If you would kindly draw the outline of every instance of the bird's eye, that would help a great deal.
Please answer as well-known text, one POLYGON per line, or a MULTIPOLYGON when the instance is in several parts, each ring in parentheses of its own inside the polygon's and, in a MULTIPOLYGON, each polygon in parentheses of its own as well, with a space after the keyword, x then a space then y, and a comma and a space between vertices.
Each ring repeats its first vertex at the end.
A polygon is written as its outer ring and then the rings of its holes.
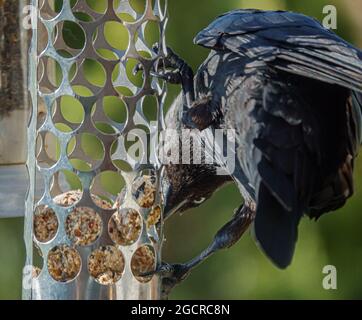
POLYGON ((205 197, 202 197, 197 200, 192 201, 195 202, 193 203, 198 205, 203 203, 206 199, 205 197))

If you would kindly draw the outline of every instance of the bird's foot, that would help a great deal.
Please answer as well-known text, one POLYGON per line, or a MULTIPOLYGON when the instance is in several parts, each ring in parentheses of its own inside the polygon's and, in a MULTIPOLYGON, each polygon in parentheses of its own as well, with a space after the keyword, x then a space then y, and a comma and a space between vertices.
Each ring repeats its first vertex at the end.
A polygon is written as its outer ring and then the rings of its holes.
POLYGON ((162 299, 166 299, 174 287, 179 284, 184 280, 185 280, 192 270, 216 252, 220 250, 229 248, 236 243, 248 228, 254 219, 255 215, 255 207, 253 202, 248 203, 241 205, 236 211, 231 220, 227 223, 218 231, 210 245, 196 257, 184 264, 174 264, 162 263, 153 271, 142 275, 142 276, 159 275, 162 280, 162 299))
POLYGON ((167 71, 162 71, 156 72, 152 71, 150 74, 155 77, 159 79, 161 79, 171 84, 181 84, 182 80, 179 70, 175 70, 171 71, 165 70, 167 71))
POLYGON ((191 269, 187 264, 170 264, 163 262, 155 269, 157 270, 145 274, 142 276, 159 275, 161 278, 161 284, 162 298, 163 300, 167 299, 173 288, 179 284, 184 280, 185 280, 190 273, 191 269))
MULTIPOLYGON (((184 96, 185 94, 185 103, 189 108, 193 102, 195 98, 194 87, 193 81, 194 75, 192 70, 185 61, 176 54, 171 48, 167 47, 165 53, 161 57, 154 65, 151 75, 157 78, 164 80, 169 83, 174 84, 178 84, 182 85, 184 96)), ((143 69, 142 64, 137 64, 132 73, 136 74, 143 69)), ((159 52, 159 48, 158 44, 154 44, 152 49, 157 55, 159 52)))
MULTIPOLYGON (((151 73, 152 76, 159 78, 168 82, 172 84, 182 84, 182 78, 187 69, 191 69, 187 65, 171 48, 167 47, 166 50, 166 54, 159 59, 155 64, 151 73)), ((136 75, 138 72, 143 70, 143 65, 140 63, 135 66, 133 70, 133 74, 136 75)), ((159 49, 158 44, 153 44, 152 50, 158 55, 159 49)))

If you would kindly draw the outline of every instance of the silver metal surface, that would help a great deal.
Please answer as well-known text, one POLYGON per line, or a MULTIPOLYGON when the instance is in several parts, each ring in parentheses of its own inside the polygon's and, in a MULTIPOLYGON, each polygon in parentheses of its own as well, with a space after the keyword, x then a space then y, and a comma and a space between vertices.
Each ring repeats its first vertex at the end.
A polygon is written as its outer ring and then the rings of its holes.
MULTIPOLYGON (((24 286, 23 299, 160 299, 160 282, 158 276, 154 276, 148 283, 140 283, 131 271, 131 259, 137 249, 145 245, 151 246, 155 254, 155 265, 160 262, 163 236, 162 231, 162 213, 159 225, 147 229, 146 220, 152 208, 140 208, 132 194, 132 183, 147 169, 156 173, 158 187, 155 204, 162 208, 162 194, 158 177, 162 169, 154 152, 145 164, 139 159, 130 161, 126 154, 126 147, 123 140, 131 130, 141 125, 147 128, 153 137, 164 127, 163 106, 166 93, 166 85, 149 75, 150 71, 165 50, 165 30, 167 22, 167 1, 155 0, 145 0, 142 12, 134 9, 128 0, 104 1, 106 9, 103 13, 90 7, 87 0, 78 0, 72 8, 70 0, 64 0, 60 12, 55 12, 49 1, 31 0, 38 14, 33 21, 33 34, 29 59, 29 89, 33 108, 28 130, 28 153, 27 166, 30 179, 26 203, 24 239, 27 253, 26 266, 33 266, 33 245, 37 246, 44 261, 40 274, 32 279, 31 286, 24 286), (90 275, 87 267, 89 255, 96 249, 108 245, 117 246, 125 260, 125 268, 121 279, 113 285, 101 285, 90 275), (66 218, 77 207, 87 207, 93 209, 100 215, 103 226, 101 234, 95 242, 86 246, 75 245, 65 231, 66 218), (108 233, 108 223, 113 213, 125 208, 138 210, 142 218, 142 230, 139 239, 130 246, 115 245, 108 233), (58 245, 67 245, 76 250, 81 258, 81 270, 74 280, 64 282, 54 280, 47 267, 48 252, 58 245), (91 194, 105 196, 114 201, 115 197, 102 189, 97 182, 99 174, 109 171, 122 175, 126 185, 126 193, 119 205, 110 210, 100 208, 91 200, 91 194), (45 243, 39 242, 34 236, 33 223, 34 211, 39 205, 53 209, 58 219, 58 231, 53 239, 45 243), (61 207, 54 202, 54 195, 61 193, 60 173, 65 169, 78 177, 82 185, 82 197, 79 202, 68 207, 61 207), (84 119, 76 124, 67 121, 60 109, 59 102, 63 96, 70 96, 80 102, 84 110, 84 119), (127 107, 127 118, 122 124, 109 118, 102 107, 103 97, 115 97, 127 107), (127 47, 121 50, 110 43, 105 31, 108 23, 118 24, 127 31, 129 40, 127 47), (84 31, 84 46, 80 48, 76 46, 70 47, 63 30, 70 20, 84 31), (104 84, 92 83, 84 70, 89 58, 101 65, 106 75, 104 84), (84 148, 81 136, 85 134, 98 138, 103 150, 103 157, 93 156, 84 148), (159 55, 153 52, 147 39, 147 27, 148 23, 157 23, 159 30, 158 42, 161 49, 159 55), (129 77, 129 59, 134 59, 143 65, 143 85, 139 86, 129 77), (146 96, 153 96, 157 104, 157 121, 152 125, 143 112, 146 96), (126 171, 115 165, 116 160, 127 160, 132 170, 126 171), (106 123, 113 133, 104 133, 95 123, 106 123), (35 196, 39 192, 36 181, 40 176, 43 183, 40 200, 35 196), (88 164, 89 169, 79 168, 75 164, 79 159, 88 164), (77 89, 80 85, 92 93, 81 96, 77 89), (116 90, 120 87, 127 87, 132 94, 127 95, 116 90), (59 123, 67 124, 69 130, 60 130, 59 123), (70 75, 75 67, 76 71, 72 80, 70 75), (55 84, 51 77, 59 80, 55 84)), ((27 275, 24 267, 24 280, 27 275)))

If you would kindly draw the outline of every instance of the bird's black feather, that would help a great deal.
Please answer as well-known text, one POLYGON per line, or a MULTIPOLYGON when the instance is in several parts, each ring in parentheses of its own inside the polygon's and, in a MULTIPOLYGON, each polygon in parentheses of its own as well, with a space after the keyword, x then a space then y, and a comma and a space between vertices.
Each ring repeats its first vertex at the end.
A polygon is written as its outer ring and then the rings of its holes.
POLYGON ((195 43, 214 49, 229 50, 251 58, 269 62, 277 68, 299 75, 342 86, 362 92, 362 52, 355 48, 332 32, 326 29, 317 21, 304 15, 290 12, 270 11, 260 11, 256 13, 252 11, 236 10, 220 17, 208 27, 199 33, 195 39, 195 43))
MULTIPOLYGON (((236 130, 237 146, 237 155, 242 171, 247 176, 249 183, 256 189, 257 205, 257 222, 255 228, 255 234, 258 242, 268 256, 279 266, 284 266, 295 245, 296 233, 293 228, 297 227, 303 212, 316 219, 323 213, 341 207, 353 191, 350 181, 352 176, 353 163, 346 165, 348 157, 352 153, 350 145, 355 145, 355 139, 351 142, 348 126, 355 127, 355 117, 349 117, 346 108, 350 91, 346 88, 276 70, 267 65, 255 68, 253 73, 245 73, 250 58, 240 56, 239 60, 229 55, 229 61, 223 62, 223 69, 228 67, 235 72, 227 76, 223 73, 216 72, 212 79, 214 95, 225 97, 225 105, 223 125, 236 130), (288 214, 291 220, 282 220, 280 227, 268 229, 263 223, 275 222, 288 214), (223 85, 230 77, 240 79, 231 81, 228 93, 221 92, 223 85), (273 236, 282 238, 285 227, 288 231, 284 236, 284 246, 280 246, 278 241, 272 241, 273 236), (235 63, 239 65, 239 74, 234 67, 235 63), (267 235, 259 236, 265 232, 265 228, 269 230, 267 235), (275 254, 279 250, 279 256, 275 254)), ((201 86, 204 73, 208 70, 208 61, 220 61, 225 53, 218 51, 211 53, 210 58, 200 69, 198 82, 201 86), (215 55, 222 56, 216 60, 215 55)))
POLYGON ((286 268, 291 262, 293 256, 298 233, 298 227, 299 221, 302 216, 302 211, 300 210, 293 215, 282 207, 276 199, 265 186, 263 183, 260 184, 257 200, 259 204, 256 214, 254 225, 254 233, 258 243, 262 249, 279 268, 286 268))
MULTIPOLYGON (((353 193, 353 174, 354 160, 362 140, 362 52, 326 29, 316 20, 300 14, 282 11, 235 10, 218 18, 194 38, 196 43, 211 49, 210 55, 199 68, 195 80, 195 104, 188 110, 196 119, 193 124, 201 130, 205 127, 231 129, 235 131, 236 145, 236 169, 231 174, 247 204, 256 202, 256 214, 254 228, 256 241, 277 266, 284 268, 291 262, 297 237, 298 224, 303 214, 316 219, 325 213, 340 208, 353 193)), ((180 176, 180 181, 184 181, 184 176, 180 176)))

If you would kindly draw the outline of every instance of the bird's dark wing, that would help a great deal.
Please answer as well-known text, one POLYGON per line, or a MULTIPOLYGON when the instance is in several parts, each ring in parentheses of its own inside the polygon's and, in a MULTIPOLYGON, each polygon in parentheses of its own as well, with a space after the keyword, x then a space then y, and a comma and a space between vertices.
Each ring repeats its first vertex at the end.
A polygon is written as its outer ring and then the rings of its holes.
POLYGON ((242 83, 227 98, 228 110, 225 115, 225 125, 236 129, 237 147, 237 155, 242 171, 248 178, 250 185, 254 186, 257 203, 257 209, 254 227, 256 239, 265 253, 280 267, 284 268, 290 264, 297 238, 297 230, 300 219, 304 213, 316 218, 325 212, 341 207, 351 195, 353 191, 352 178, 353 162, 358 144, 356 118, 351 114, 350 91, 345 88, 290 74, 283 71, 274 71, 266 68, 244 76, 242 83))
POLYGON ((195 43, 216 50, 228 50, 252 59, 251 68, 267 63, 279 69, 295 74, 338 85, 358 91, 362 91, 362 52, 345 41, 332 32, 326 29, 316 20, 301 14, 281 11, 237 10, 221 16, 196 36, 195 43))
MULTIPOLYGON (((281 11, 237 10, 220 17, 196 36, 195 42, 225 55, 225 69, 231 52, 246 62, 240 65, 239 85, 227 92, 224 114, 225 125, 236 129, 237 155, 242 174, 239 184, 242 194, 245 186, 245 176, 254 190, 257 206, 254 228, 256 239, 267 255, 280 267, 286 267, 291 262, 297 237, 297 228, 303 212, 316 219, 323 213, 340 208, 353 193, 352 173, 354 160, 361 140, 362 53, 330 31, 323 28, 318 21, 300 14, 281 11)), ((223 76, 216 71, 215 79, 223 76)))
POLYGON ((250 185, 254 186, 257 209, 254 226, 255 237, 261 248, 278 267, 286 268, 291 262, 297 237, 297 228, 309 195, 303 193, 310 190, 314 180, 317 168, 312 165, 315 156, 308 157, 307 145, 318 145, 313 139, 304 136, 303 127, 303 108, 301 100, 282 82, 271 80, 267 84, 264 80, 264 75, 245 75, 243 82, 228 98, 227 103, 233 105, 225 115, 225 123, 231 128, 235 128, 237 143, 237 157, 242 171, 246 176, 250 185))

